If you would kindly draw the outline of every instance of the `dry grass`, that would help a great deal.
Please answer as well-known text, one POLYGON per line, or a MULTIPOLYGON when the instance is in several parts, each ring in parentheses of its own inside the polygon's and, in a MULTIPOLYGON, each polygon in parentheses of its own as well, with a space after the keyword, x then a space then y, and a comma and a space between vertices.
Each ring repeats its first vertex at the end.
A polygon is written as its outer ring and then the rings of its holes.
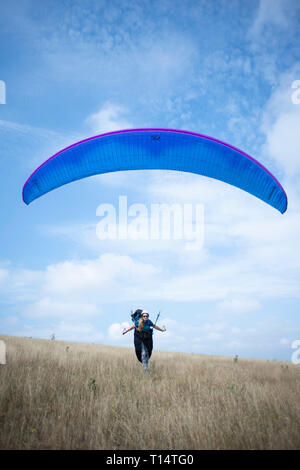
POLYGON ((173 449, 300 449, 300 367, 289 363, 240 359, 236 362, 231 358, 154 351, 150 363, 150 375, 145 377, 132 349, 105 346, 0 336, 7 344, 7 364, 0 367, 0 449, 173 449))

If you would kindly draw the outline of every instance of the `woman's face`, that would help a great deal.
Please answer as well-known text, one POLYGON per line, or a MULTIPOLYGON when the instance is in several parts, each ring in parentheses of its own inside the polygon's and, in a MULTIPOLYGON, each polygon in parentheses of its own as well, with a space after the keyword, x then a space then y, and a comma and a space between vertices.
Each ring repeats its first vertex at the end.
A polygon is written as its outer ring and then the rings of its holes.
POLYGON ((146 321, 148 319, 149 315, 148 314, 144 314, 142 315, 143 321, 146 321))

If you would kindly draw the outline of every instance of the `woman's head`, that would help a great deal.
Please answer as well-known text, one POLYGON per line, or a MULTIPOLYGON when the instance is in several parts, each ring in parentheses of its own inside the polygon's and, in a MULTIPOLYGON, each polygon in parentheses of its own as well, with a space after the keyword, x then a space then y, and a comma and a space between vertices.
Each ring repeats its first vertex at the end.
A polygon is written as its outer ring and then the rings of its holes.
POLYGON ((143 309, 142 316, 143 320, 144 320, 149 318, 149 314, 148 311, 144 310, 143 309))

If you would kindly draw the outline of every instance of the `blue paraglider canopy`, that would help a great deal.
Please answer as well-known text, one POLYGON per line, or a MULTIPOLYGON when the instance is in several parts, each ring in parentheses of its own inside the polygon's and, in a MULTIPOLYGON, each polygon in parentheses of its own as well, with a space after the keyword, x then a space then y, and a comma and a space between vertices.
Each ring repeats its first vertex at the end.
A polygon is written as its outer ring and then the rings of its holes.
POLYGON ((255 196, 283 213, 287 210, 287 197, 285 191, 275 177, 260 163, 244 152, 226 143, 208 136, 181 130, 154 128, 135 129, 116 131, 89 138, 74 144, 60 151, 48 159, 33 172, 26 182, 23 188, 23 200, 27 204, 47 193, 63 185, 89 176, 111 172, 129 170, 162 169, 189 172, 217 179, 237 187, 255 196))

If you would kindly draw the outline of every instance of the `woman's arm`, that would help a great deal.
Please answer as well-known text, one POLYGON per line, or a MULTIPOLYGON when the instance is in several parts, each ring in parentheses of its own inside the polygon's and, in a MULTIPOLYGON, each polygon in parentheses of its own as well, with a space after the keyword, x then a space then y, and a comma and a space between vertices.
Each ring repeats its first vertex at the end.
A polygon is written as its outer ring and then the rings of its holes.
POLYGON ((165 332, 166 331, 165 327, 164 329, 162 329, 159 327, 155 325, 153 325, 153 329, 154 328, 162 332, 165 332))
POLYGON ((122 332, 124 333, 122 333, 123 335, 135 328, 134 324, 133 326, 132 326, 126 330, 122 332))

